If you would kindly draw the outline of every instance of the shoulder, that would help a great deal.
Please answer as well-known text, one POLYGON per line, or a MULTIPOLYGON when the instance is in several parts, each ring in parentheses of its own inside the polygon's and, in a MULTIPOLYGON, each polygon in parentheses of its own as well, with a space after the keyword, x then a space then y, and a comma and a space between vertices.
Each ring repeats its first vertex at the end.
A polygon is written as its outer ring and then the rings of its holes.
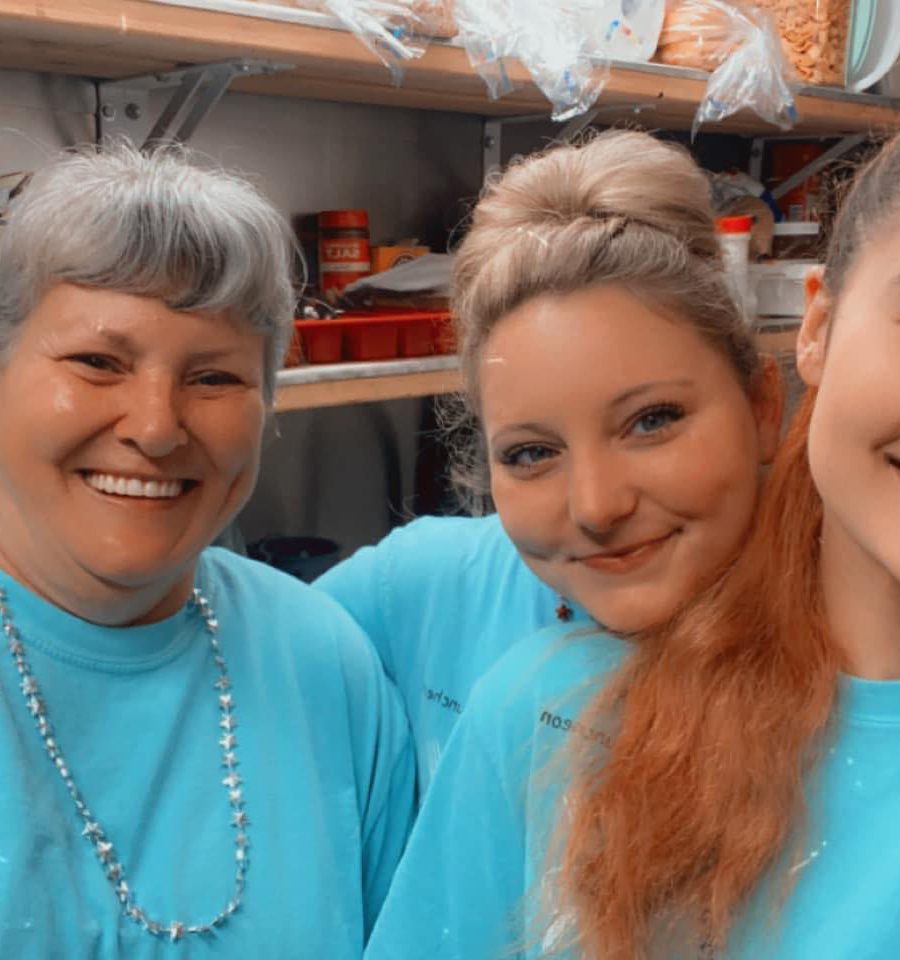
POLYGON ((268 655, 279 655, 293 660, 302 659, 305 667, 316 664, 336 666, 336 661, 367 674, 380 673, 380 665, 368 637, 343 607, 328 595, 311 587, 298 579, 262 563, 217 547, 210 547, 202 555, 201 581, 209 592, 216 608, 227 606, 231 614, 244 628, 253 645, 268 655))
POLYGON ((483 517, 445 516, 426 516, 418 518, 392 531, 375 549, 403 552, 411 562, 433 557, 443 562, 453 558, 461 560, 476 559, 485 548, 503 553, 517 554, 513 545, 503 529, 497 516, 493 514, 483 517))
POLYGON ((526 566, 495 515, 480 518, 462 517, 422 517, 396 529, 376 545, 362 548, 318 579, 314 586, 336 599, 368 630, 382 649, 387 641, 380 634, 400 629, 403 622, 414 617, 417 633, 420 629, 423 610, 460 606, 481 616, 503 592, 514 609, 530 608, 527 601, 553 594, 526 566))

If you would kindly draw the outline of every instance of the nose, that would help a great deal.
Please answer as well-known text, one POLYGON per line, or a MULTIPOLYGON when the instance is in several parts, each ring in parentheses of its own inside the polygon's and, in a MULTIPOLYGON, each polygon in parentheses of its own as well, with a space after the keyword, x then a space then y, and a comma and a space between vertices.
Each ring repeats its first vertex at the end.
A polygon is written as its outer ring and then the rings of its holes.
POLYGON ((568 506, 570 519, 579 527, 595 535, 601 535, 610 532, 622 521, 633 515, 638 505, 639 493, 627 463, 623 462, 623 455, 597 450, 586 452, 573 453, 570 458, 568 485, 568 506))
POLYGON ((182 405, 177 384, 171 377, 149 373, 142 377, 135 377, 122 394, 123 407, 116 425, 116 435, 121 442, 139 449, 145 456, 155 459, 163 458, 188 442, 188 434, 183 421, 182 405))

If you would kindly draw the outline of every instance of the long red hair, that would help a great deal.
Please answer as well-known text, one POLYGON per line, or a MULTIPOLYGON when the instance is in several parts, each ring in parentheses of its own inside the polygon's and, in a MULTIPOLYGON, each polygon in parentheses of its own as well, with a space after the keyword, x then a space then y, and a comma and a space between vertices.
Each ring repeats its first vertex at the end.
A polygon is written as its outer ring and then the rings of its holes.
POLYGON ((762 493, 757 522, 740 557, 703 595, 668 623, 641 636, 634 653, 615 680, 588 708, 587 725, 616 725, 611 749, 599 756, 593 744, 576 745, 576 771, 567 800, 561 899, 575 910, 578 946, 587 958, 643 958, 660 925, 674 918, 714 946, 722 946, 735 912, 802 823, 804 776, 814 762, 834 704, 841 658, 828 639, 817 570, 822 508, 807 464, 807 434, 815 395, 808 393, 797 412, 762 493))

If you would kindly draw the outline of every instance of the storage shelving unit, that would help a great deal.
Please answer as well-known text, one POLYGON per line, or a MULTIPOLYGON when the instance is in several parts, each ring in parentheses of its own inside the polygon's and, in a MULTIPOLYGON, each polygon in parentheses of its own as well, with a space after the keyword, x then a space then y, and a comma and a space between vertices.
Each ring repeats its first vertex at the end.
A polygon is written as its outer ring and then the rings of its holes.
MULTIPOLYGON (((192 8, 187 0, 175 5, 137 0, 0 0, 0 68, 67 74, 100 79, 120 79, 238 58, 264 59, 281 68, 271 75, 240 77, 231 85, 235 91, 460 112, 496 118, 548 113, 548 104, 519 64, 510 65, 510 76, 518 89, 500 100, 490 101, 481 78, 471 70, 465 50, 449 43, 432 43, 423 57, 408 64, 402 85, 395 87, 385 67, 354 37, 325 18, 312 15, 304 20, 279 20, 192 8)), ((438 357, 373 366, 343 365, 285 371, 279 378, 278 410, 414 396, 457 389, 459 378, 452 359, 438 357)), ((705 73, 650 65, 614 65, 600 100, 604 124, 632 118, 639 108, 642 123, 655 128, 688 129, 705 87, 705 73)), ((799 120, 792 133, 802 136, 835 136, 888 133, 900 129, 900 101, 827 89, 806 90, 798 97, 799 120)), ((717 132, 759 136, 774 132, 755 116, 741 113, 716 126, 717 132)))

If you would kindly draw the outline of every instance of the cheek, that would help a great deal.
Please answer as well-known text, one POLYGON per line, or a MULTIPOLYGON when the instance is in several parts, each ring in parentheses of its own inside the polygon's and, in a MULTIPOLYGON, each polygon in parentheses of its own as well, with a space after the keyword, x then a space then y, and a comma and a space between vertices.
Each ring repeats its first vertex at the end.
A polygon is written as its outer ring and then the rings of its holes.
POLYGON ((230 479, 237 475, 249 472, 255 477, 260 457, 264 415, 262 404, 246 403, 227 411, 223 409, 205 411, 202 424, 195 421, 193 428, 195 434, 202 437, 204 445, 216 468, 230 479))
POLYGON ((698 516, 719 513, 733 499, 744 499, 755 494, 758 481, 758 466, 756 458, 733 443, 721 443, 716 446, 703 445, 672 452, 666 463, 660 463, 656 483, 659 488, 664 488, 666 497, 672 506, 698 516))
POLYGON ((560 507, 564 508, 564 491, 560 490, 558 478, 545 476, 527 481, 513 478, 501 470, 492 470, 491 481, 491 492, 500 521, 510 538, 517 546, 527 550, 554 539, 559 530, 560 507))

